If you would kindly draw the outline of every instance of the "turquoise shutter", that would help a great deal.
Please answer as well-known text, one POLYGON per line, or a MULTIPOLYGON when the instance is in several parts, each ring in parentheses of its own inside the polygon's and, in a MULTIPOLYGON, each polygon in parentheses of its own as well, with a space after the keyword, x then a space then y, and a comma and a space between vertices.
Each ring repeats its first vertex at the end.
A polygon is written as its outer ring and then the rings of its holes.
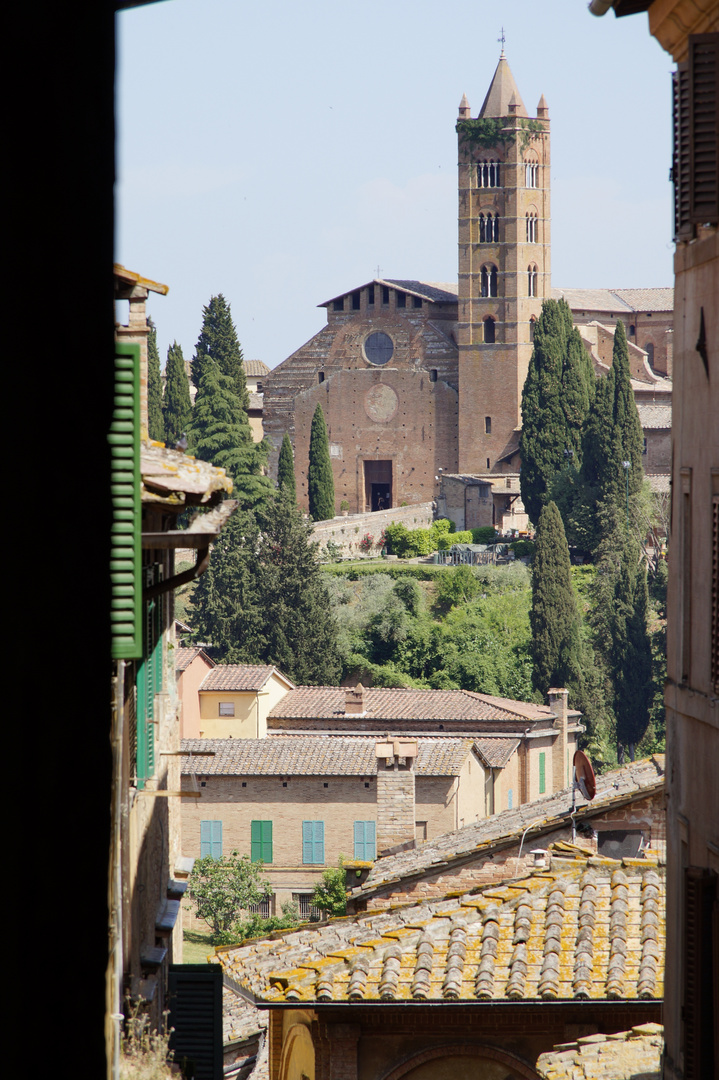
POLYGON ((324 821, 303 821, 302 826, 303 852, 303 864, 324 864, 324 821))
POLYGON ((356 821, 354 824, 354 858, 358 860, 369 861, 375 859, 376 843, 376 826, 374 821, 356 821))
POLYGON ((222 858, 222 821, 211 821, 212 829, 212 849, 211 853, 216 860, 222 858))
POLYGON ((314 862, 323 864, 325 862, 324 847, 324 821, 317 821, 313 823, 314 827, 314 862))
POLYGON ((540 752, 539 757, 539 793, 542 794, 546 792, 546 757, 545 752, 540 752))
POLYGON ((262 824, 262 861, 265 863, 272 863, 273 859, 273 840, 272 833, 273 825, 272 821, 264 821, 262 824))
POLYGON ((201 821, 201 858, 209 855, 217 859, 222 858, 222 820, 208 820, 206 821, 201 821))
POLYGON ((314 822, 310 821, 303 821, 302 828, 303 864, 311 864, 313 861, 313 828, 314 822))
POLYGON ((508 794, 508 809, 512 809, 513 805, 513 793, 512 789, 509 789, 508 794))
POLYGON ((112 510, 110 573, 111 579, 111 611, 112 655, 113 659, 139 659, 142 655, 141 523, 140 468, 140 430, 139 383, 140 345, 116 346, 113 414, 108 439, 111 450, 111 488, 112 510))

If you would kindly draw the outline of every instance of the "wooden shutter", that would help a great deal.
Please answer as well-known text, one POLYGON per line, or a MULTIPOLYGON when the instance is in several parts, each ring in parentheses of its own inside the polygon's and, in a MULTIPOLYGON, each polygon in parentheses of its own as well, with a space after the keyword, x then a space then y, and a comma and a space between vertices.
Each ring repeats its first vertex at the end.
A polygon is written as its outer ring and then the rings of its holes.
POLYGON ((545 752, 540 752, 539 757, 539 793, 543 795, 546 791, 546 756, 545 752))
POLYGON ((111 579, 111 608, 112 656, 116 659, 139 659, 142 655, 141 532, 139 389, 140 345, 123 345, 116 348, 113 414, 108 439, 111 450, 111 474, 112 522, 110 571, 111 579))
POLYGON ((265 863, 271 863, 273 860, 272 832, 273 824, 271 820, 269 821, 251 821, 251 860, 254 862, 261 861, 265 863))
POLYGON ((170 1047, 174 1052, 174 1061, 181 1065, 192 1063, 185 1073, 199 1080, 223 1080, 222 1013, 222 969, 220 965, 208 964, 188 965, 169 965, 169 1011, 168 1026, 171 1030, 170 1047))
POLYGON ((673 149, 672 178, 674 186, 674 240, 679 241, 689 239, 694 234, 690 218, 690 138, 689 115, 690 84, 688 64, 679 64, 672 77, 673 101, 673 149))
POLYGON ((689 101, 690 169, 691 180, 689 217, 692 224, 719 223, 719 152, 718 148, 719 100, 719 34, 690 35, 688 64, 690 93, 689 101))
POLYGON ((714 1015, 717 990, 713 967, 717 952, 717 875, 708 869, 690 866, 685 869, 685 932, 684 955, 684 992, 682 1014, 684 1026, 684 1080, 700 1080, 715 1075, 714 1015))

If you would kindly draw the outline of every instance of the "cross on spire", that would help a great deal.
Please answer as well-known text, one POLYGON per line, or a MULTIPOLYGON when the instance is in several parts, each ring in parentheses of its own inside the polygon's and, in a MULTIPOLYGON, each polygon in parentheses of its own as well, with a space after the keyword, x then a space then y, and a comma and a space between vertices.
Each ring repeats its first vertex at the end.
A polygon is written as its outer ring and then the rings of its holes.
POLYGON ((505 57, 504 49, 505 41, 505 35, 503 27, 501 29, 501 36, 497 40, 501 43, 502 49, 501 47, 501 52, 500 59, 505 57))

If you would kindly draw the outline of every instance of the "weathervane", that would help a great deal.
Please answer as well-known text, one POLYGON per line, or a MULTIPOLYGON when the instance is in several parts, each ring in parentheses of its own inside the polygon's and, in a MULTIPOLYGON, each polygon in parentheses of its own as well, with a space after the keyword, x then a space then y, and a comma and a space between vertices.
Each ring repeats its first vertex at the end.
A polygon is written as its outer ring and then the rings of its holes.
POLYGON ((498 40, 499 43, 500 41, 502 46, 500 58, 504 58, 504 52, 505 36, 503 26, 501 29, 501 36, 498 40))

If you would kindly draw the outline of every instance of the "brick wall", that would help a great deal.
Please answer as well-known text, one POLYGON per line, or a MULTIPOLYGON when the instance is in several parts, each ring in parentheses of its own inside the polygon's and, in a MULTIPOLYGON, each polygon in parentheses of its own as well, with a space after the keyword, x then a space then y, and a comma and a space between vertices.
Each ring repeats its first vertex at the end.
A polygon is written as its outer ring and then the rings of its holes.
POLYGON ((377 782, 377 850, 380 854, 393 846, 415 840, 415 774, 412 768, 399 768, 387 767, 382 761, 378 762, 377 782))

